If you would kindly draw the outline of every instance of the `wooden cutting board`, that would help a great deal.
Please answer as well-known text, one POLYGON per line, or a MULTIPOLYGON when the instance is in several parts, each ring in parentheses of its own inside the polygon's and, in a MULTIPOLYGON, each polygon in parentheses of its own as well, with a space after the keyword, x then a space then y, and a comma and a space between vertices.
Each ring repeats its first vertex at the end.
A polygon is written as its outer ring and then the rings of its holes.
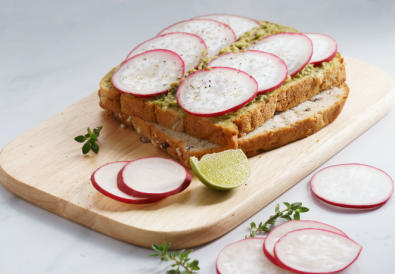
POLYGON ((350 95, 344 108, 337 120, 314 135, 281 148, 250 158, 252 172, 247 184, 229 192, 222 192, 211 189, 200 183, 194 175, 190 187, 182 193, 165 199, 155 204, 147 205, 131 205, 118 202, 104 196, 93 188, 90 181, 90 174, 100 166, 108 162, 126 160, 152 156, 169 157, 165 153, 149 144, 142 143, 138 134, 130 129, 122 129, 119 124, 101 110, 98 104, 100 100, 95 92, 14 140, 3 149, 0 155, 0 182, 13 194, 33 204, 97 231, 132 244, 148 247, 153 243, 171 242, 174 249, 187 248, 203 244, 221 236, 241 223, 302 179, 373 125, 392 109, 395 103, 395 83, 387 74, 372 65, 350 58, 346 58, 347 83, 350 88, 350 95), (75 136, 85 133, 88 126, 92 128, 100 125, 104 126, 100 138, 100 151, 98 155, 91 153, 84 156, 81 152, 81 145, 73 140, 75 136))

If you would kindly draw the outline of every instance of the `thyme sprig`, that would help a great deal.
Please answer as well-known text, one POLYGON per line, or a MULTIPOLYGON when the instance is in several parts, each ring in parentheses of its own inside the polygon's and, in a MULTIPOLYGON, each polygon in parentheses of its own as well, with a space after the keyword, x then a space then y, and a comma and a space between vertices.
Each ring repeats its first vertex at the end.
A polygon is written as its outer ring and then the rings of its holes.
POLYGON ((270 218, 264 223, 260 222, 258 226, 257 226, 255 222, 250 223, 250 234, 245 237, 246 238, 255 237, 257 233, 262 232, 270 232, 272 228, 268 228, 268 224, 269 225, 273 226, 279 217, 288 220, 292 220, 292 213, 293 215, 293 219, 296 220, 300 220, 300 213, 308 212, 310 210, 306 207, 302 207, 302 203, 298 202, 290 204, 291 203, 284 202, 283 204, 288 208, 284 209, 286 210, 280 211, 280 204, 277 204, 275 208, 275 214, 270 216, 270 218))
POLYGON ((97 126, 92 132, 88 126, 87 131, 88 133, 84 135, 80 135, 74 138, 74 140, 80 143, 85 143, 82 148, 82 150, 83 154, 87 154, 91 149, 97 155, 99 151, 99 147, 97 143, 100 132, 103 127, 104 126, 97 126))
POLYGON ((158 256, 161 257, 161 261, 166 261, 172 260, 176 262, 171 267, 177 267, 166 272, 169 274, 192 274, 201 269, 198 267, 199 261, 194 259, 191 263, 190 261, 189 254, 193 251, 191 250, 185 251, 185 249, 178 251, 177 253, 173 251, 168 253, 168 249, 170 245, 165 242, 163 242, 161 246, 152 243, 152 249, 159 253, 148 255, 154 257, 158 256), (184 269, 181 273, 180 267, 184 269))

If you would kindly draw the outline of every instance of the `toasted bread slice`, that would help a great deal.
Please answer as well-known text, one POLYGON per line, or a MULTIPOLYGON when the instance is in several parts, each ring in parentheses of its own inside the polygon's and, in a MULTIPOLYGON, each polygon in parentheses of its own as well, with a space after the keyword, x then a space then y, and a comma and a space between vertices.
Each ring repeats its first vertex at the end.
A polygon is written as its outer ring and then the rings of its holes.
POLYGON ((253 131, 274 115, 275 111, 284 111, 305 101, 323 90, 339 86, 345 82, 346 78, 344 62, 339 53, 335 58, 330 62, 318 67, 307 67, 299 74, 268 96, 262 97, 244 107, 236 113, 216 118, 208 118, 198 117, 185 113, 177 106, 165 108, 155 103, 155 99, 146 99, 138 98, 125 94, 121 94, 111 85, 111 76, 116 68, 109 72, 102 80, 100 84, 101 105, 112 109, 120 110, 123 114, 138 117, 148 122, 155 123, 176 131, 182 132, 197 138, 207 140, 212 143, 228 149, 233 149, 238 147, 238 139, 253 131))
MULTIPOLYGON (((344 82, 341 86, 323 91, 304 102, 286 111, 279 113, 271 118, 255 130, 244 136, 238 139, 238 148, 242 149, 248 157, 285 145, 313 134, 321 129, 335 120, 340 113, 348 97, 349 89, 344 82)), ((114 111, 107 109, 109 113, 125 124, 135 128, 137 132, 147 138, 157 147, 165 151, 170 155, 177 159, 185 166, 190 168, 189 158, 194 156, 200 159, 205 154, 223 151, 225 148, 212 143, 206 140, 199 139, 154 123, 148 122, 138 117, 125 115, 120 112, 114 111)))

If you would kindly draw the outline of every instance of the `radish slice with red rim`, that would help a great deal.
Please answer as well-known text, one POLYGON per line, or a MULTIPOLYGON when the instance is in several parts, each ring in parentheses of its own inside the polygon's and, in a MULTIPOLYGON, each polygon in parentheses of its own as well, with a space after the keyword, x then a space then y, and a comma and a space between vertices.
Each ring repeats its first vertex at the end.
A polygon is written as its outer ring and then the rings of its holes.
POLYGON ((167 33, 178 32, 183 32, 195 34, 203 39, 207 46, 208 56, 214 56, 218 55, 219 51, 222 47, 227 46, 236 41, 236 36, 232 29, 228 26, 220 22, 208 19, 190 19, 192 20, 183 21, 175 24, 161 31, 158 35, 162 35, 167 33))
POLYGON ((256 43, 251 45, 248 49, 252 50, 256 50, 268 52, 273 54, 281 58, 286 64, 288 68, 288 74, 292 77, 294 76, 306 66, 309 62, 313 53, 313 45, 311 40, 305 35, 298 33, 279 33, 265 37, 261 40, 256 43))
POLYGON ((177 54, 175 52, 163 49, 156 49, 139 54, 125 61, 116 72, 112 75, 112 82, 116 89, 123 93, 131 94, 137 97, 151 97, 168 91, 170 84, 181 79, 184 73, 184 63, 181 57, 177 54))
POLYGON ((313 54, 310 63, 314 65, 318 65, 322 63, 323 62, 328 62, 333 59, 337 52, 337 45, 336 41, 332 38, 326 35, 317 33, 304 33, 306 36, 310 38, 313 44, 313 54))
POLYGON ((347 237, 334 232, 320 229, 310 229, 304 229, 296 230, 288 233, 278 240, 274 248, 274 253, 277 260, 281 263, 282 267, 294 272, 306 274, 311 273, 335 273, 343 270, 350 266, 358 257, 362 249, 360 245, 347 237))
POLYGON ((179 193, 186 189, 190 185, 191 177, 189 171, 179 164, 172 160, 158 157, 150 157, 146 158, 143 158, 132 161, 126 165, 124 167, 118 174, 118 188, 127 194, 143 198, 162 198, 179 193))
POLYGON ((257 238, 249 238, 231 244, 222 249, 218 256, 216 264, 217 274, 237 274, 241 273, 266 274, 291 274, 290 272, 274 265, 266 258, 262 251, 262 246, 266 238, 255 237, 257 238))
POLYGON ((191 69, 199 66, 203 52, 208 49, 203 39, 196 35, 188 33, 176 32, 178 33, 170 33, 155 37, 142 43, 132 50, 126 58, 126 60, 134 56, 147 51, 157 49, 165 49, 170 50, 176 53, 183 59, 185 66, 185 71, 189 71, 191 69))
POLYGON ((92 184, 96 190, 100 192, 104 195, 120 202, 132 204, 147 204, 156 202, 162 199, 148 199, 142 198, 132 197, 119 190, 117 186, 117 178, 119 171, 130 161, 121 161, 119 162, 114 162, 104 165, 98 169, 92 174, 91 179, 92 184))
POLYGON ((327 167, 317 172, 311 179, 311 189, 316 197, 329 204, 341 207, 352 208, 372 208, 380 206, 386 203, 390 198, 394 190, 394 184, 391 178, 388 174, 381 170, 371 166, 360 164, 344 164, 327 167))
POLYGON ((186 112, 195 116, 206 117, 217 117, 228 113, 235 112, 254 99, 257 94, 258 85, 255 79, 246 73, 232 68, 222 67, 215 67, 197 71, 191 74, 182 81, 177 90, 177 100, 180 107, 186 112))
POLYGON ((248 51, 230 52, 219 56, 211 61, 206 67, 231 67, 245 72, 253 77, 258 82, 258 94, 263 94, 273 90, 281 86, 284 81, 286 80, 288 73, 287 67, 284 61, 275 55, 265 52, 253 50, 248 51))
POLYGON ((335 232, 344 236, 348 236, 344 232, 332 226, 322 223, 314 221, 306 220, 301 221, 299 220, 295 220, 293 221, 289 221, 274 228, 266 237, 265 242, 263 246, 263 250, 267 258, 274 264, 279 265, 274 256, 274 247, 276 243, 281 237, 290 232, 296 230, 307 228, 315 228, 322 229, 335 232))
POLYGON ((234 31, 237 39, 246 32, 251 30, 255 27, 259 27, 260 29, 261 25, 258 22, 252 19, 246 17, 234 15, 224 14, 211 14, 209 15, 205 15, 196 17, 193 19, 209 19, 213 20, 218 21, 227 25, 234 31))

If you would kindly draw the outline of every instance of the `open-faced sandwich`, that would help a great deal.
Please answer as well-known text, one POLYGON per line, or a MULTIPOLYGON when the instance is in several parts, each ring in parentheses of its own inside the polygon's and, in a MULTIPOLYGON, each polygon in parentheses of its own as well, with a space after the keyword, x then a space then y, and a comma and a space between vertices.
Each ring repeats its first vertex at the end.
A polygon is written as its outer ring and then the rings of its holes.
POLYGON ((260 21, 233 15, 207 15, 176 23, 164 29, 155 37, 142 43, 132 50, 121 64, 112 69, 100 82, 100 106, 122 123, 135 129, 155 146, 165 151, 189 168, 191 156, 200 158, 205 154, 238 148, 243 150, 248 157, 276 148, 313 134, 336 119, 345 104, 349 90, 345 82, 346 78, 344 62, 337 50, 336 41, 329 36, 315 33, 301 33, 295 29, 265 21, 260 21))

